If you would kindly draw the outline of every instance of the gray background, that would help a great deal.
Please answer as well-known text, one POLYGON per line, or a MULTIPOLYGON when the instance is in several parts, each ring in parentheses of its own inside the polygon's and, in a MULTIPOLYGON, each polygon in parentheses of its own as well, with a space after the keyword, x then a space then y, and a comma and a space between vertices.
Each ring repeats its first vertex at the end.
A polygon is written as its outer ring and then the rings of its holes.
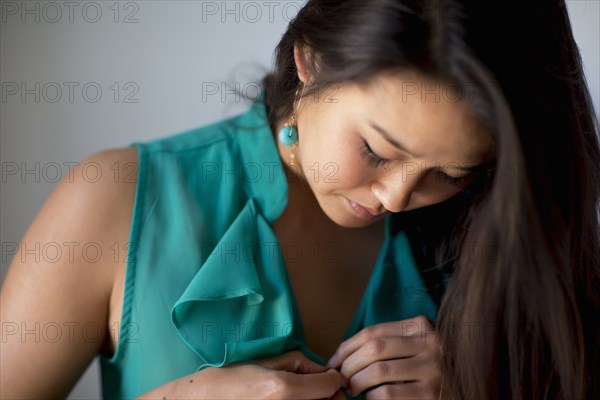
MULTIPOLYGON (((2 178, 0 200, 0 231, 2 246, 1 275, 3 279, 11 259, 4 245, 19 242, 45 200, 60 179, 69 173, 69 165, 103 149, 126 146, 133 141, 157 138, 216 121, 243 111, 249 104, 224 90, 222 82, 238 82, 239 89, 251 95, 256 93, 256 83, 272 64, 272 53, 289 21, 305 1, 146 1, 118 1, 74 2, 2 1, 0 25, 0 79, 3 86, 0 107, 0 155, 2 162, 2 178), (35 82, 39 82, 39 102, 35 97, 35 82), (22 89, 33 91, 22 99, 22 89), (24 169, 36 171, 22 176, 24 169)), ((600 114, 600 81, 599 40, 600 10, 598 0, 567 2, 577 41, 580 47, 597 114, 600 114)), ((85 372, 69 398, 100 398, 99 367, 97 358, 85 372)))

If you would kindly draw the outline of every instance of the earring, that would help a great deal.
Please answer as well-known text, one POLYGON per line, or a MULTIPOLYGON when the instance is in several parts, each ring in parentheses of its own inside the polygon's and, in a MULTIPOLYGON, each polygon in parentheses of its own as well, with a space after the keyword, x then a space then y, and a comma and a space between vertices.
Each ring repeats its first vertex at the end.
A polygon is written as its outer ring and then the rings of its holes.
POLYGON ((290 147, 290 158, 289 167, 297 167, 294 151, 297 147, 298 143, 298 133, 296 119, 296 112, 301 102, 304 91, 305 84, 302 84, 302 92, 300 97, 298 100, 298 93, 299 87, 296 91, 294 104, 293 108, 293 112, 291 118, 291 122, 286 123, 283 128, 279 131, 278 136, 279 141, 284 145, 290 147))

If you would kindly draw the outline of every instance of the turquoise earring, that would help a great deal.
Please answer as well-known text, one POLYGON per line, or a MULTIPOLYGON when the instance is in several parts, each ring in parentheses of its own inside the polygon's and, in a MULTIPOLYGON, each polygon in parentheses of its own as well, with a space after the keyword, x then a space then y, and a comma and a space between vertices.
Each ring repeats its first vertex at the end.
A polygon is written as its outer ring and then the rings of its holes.
POLYGON ((279 132, 278 137, 281 143, 287 146, 292 146, 298 139, 298 133, 296 128, 293 123, 287 123, 279 132))
POLYGON ((296 112, 301 101, 304 91, 305 84, 302 84, 302 92, 300 97, 298 100, 298 93, 299 87, 296 91, 296 97, 293 108, 293 113, 291 118, 291 122, 285 124, 279 132, 278 135, 278 140, 284 145, 290 148, 290 158, 289 167, 297 167, 294 150, 297 146, 298 142, 298 133, 296 119, 296 112))

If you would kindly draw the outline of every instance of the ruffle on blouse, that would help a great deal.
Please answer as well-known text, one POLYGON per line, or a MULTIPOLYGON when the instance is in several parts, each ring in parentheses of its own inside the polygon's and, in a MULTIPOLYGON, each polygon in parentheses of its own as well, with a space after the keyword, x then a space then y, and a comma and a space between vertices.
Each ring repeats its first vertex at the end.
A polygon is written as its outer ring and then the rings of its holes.
POLYGON ((197 368, 219 367, 240 361, 277 355, 298 348, 315 361, 322 359, 311 352, 301 339, 304 333, 296 332, 298 327, 294 319, 293 304, 287 287, 287 273, 284 269, 285 264, 275 234, 261 213, 257 209, 254 199, 250 198, 201 267, 173 307, 171 314, 173 324, 183 340, 204 362, 197 368), (294 333, 302 335, 295 338, 294 333))
MULTIPOLYGON (((179 335, 188 347, 203 360, 197 370, 210 366, 219 367, 241 361, 274 356, 293 350, 300 350, 310 359, 321 364, 325 363, 324 359, 310 350, 306 344, 302 323, 288 278, 284 259, 271 224, 281 215, 287 204, 288 187, 273 135, 269 127, 261 94, 260 98, 241 119, 236 120, 241 161, 247 165, 276 166, 274 171, 265 169, 261 179, 245 182, 248 200, 171 309, 171 321, 179 335)), ((406 234, 400 229, 394 229, 393 216, 387 215, 385 227, 385 238, 374 269, 356 312, 344 336, 348 338, 366 326, 424 315, 434 320, 438 309, 423 285, 406 234)))

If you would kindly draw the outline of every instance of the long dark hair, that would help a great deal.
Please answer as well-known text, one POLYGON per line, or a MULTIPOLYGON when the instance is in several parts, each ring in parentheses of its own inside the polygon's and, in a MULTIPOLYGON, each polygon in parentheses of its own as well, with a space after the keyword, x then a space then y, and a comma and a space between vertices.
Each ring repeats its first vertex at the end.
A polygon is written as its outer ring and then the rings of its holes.
POLYGON ((598 126, 564 1, 520 2, 518 6, 474 0, 309 0, 289 26, 276 49, 275 70, 263 78, 271 124, 289 118, 299 82, 293 56, 294 43, 310 50, 309 67, 314 80, 304 96, 338 83, 367 83, 378 73, 393 71, 416 71, 436 82, 444 82, 474 95, 469 101, 474 114, 496 135, 497 153, 496 171, 473 199, 448 242, 437 251, 437 264, 452 260, 452 277, 441 301, 436 323, 442 342, 443 397, 466 399, 600 398, 597 367, 599 343, 597 324, 600 306, 598 289, 600 261, 599 203, 600 193, 600 156, 598 126))

